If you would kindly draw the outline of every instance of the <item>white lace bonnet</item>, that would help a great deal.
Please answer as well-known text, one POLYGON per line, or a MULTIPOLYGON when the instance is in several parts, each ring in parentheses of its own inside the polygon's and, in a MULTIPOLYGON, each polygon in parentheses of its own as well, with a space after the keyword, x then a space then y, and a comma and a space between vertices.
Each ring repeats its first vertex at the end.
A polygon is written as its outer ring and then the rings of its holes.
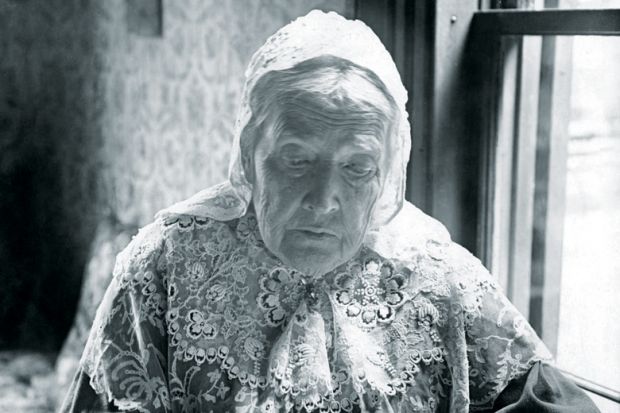
POLYGON ((244 215, 251 200, 252 187, 246 178, 242 167, 240 138, 251 117, 250 94, 259 78, 270 71, 288 69, 303 61, 323 55, 330 55, 348 60, 375 73, 384 84, 399 108, 399 125, 394 130, 394 152, 387 157, 391 162, 373 219, 373 227, 378 227, 388 222, 401 209, 404 199, 407 166, 410 150, 410 128, 406 108, 407 94, 393 60, 375 33, 365 24, 358 20, 348 20, 334 12, 325 12, 314 10, 278 30, 255 52, 245 73, 246 79, 239 112, 235 126, 228 180, 202 191, 187 199, 159 212, 158 217, 165 217, 176 214, 196 215, 223 221, 239 218, 244 215))

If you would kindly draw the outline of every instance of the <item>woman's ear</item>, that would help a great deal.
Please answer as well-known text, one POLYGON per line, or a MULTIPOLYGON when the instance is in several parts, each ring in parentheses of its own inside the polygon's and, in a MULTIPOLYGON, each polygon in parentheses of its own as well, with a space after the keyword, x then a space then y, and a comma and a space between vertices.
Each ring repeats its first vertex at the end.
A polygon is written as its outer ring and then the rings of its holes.
POLYGON ((255 180, 255 169, 254 158, 256 147, 256 142, 257 134, 260 133, 258 128, 254 126, 251 119, 250 124, 245 127, 241 134, 240 141, 241 161, 245 177, 250 184, 254 184, 255 180))
POLYGON ((253 145, 248 145, 248 143, 252 141, 253 136, 249 136, 254 133, 254 131, 250 134, 247 128, 241 133, 241 165, 243 168, 243 172, 245 176, 249 183, 254 184, 254 156, 253 145))
POLYGON ((254 184, 254 178, 255 180, 254 171, 253 156, 246 151, 242 150, 241 159, 244 172, 245 176, 247 180, 250 184, 254 184))

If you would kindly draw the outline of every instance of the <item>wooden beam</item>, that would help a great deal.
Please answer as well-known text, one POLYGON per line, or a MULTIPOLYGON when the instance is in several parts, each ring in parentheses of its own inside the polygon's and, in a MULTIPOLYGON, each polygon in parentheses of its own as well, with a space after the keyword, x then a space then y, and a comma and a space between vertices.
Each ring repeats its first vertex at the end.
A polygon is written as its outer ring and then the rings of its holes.
POLYGON ((493 141, 491 150, 492 156, 492 203, 491 211, 493 218, 490 230, 492 234, 491 253, 492 262, 490 270, 504 288, 510 299, 513 292, 510 287, 509 268, 511 253, 511 239, 512 235, 511 220, 513 213, 512 202, 514 161, 515 133, 516 118, 518 114, 517 106, 519 102, 519 70, 521 37, 507 37, 502 39, 501 46, 501 63, 497 105, 497 136, 493 141))
POLYGON ((394 55, 395 50, 395 34, 396 30, 394 26, 395 22, 395 14, 396 0, 356 0, 355 5, 355 18, 362 20, 374 31, 381 40, 389 52, 394 55))
POLYGON ((537 123, 540 79, 541 47, 542 39, 538 37, 521 37, 519 67, 519 85, 516 94, 518 98, 513 147, 514 161, 513 160, 511 207, 509 270, 509 282, 508 289, 510 299, 526 318, 529 316, 531 273, 532 230, 533 220, 537 123))
POLYGON ((468 44, 470 26, 473 15, 478 9, 478 0, 435 0, 435 33, 433 43, 433 74, 431 113, 428 126, 430 130, 429 165, 429 180, 432 190, 429 206, 429 213, 446 225, 454 240, 474 253, 477 245, 477 235, 478 199, 477 188, 479 172, 479 135, 471 133, 470 128, 472 120, 468 115, 472 104, 472 91, 471 72, 467 71, 469 55, 468 44))
POLYGON ((620 35, 620 9, 578 10, 554 10, 504 10, 477 12, 474 16, 472 24, 472 31, 480 33, 485 33, 491 35, 606 35, 616 36, 620 35))
POLYGON ((496 153, 498 131, 501 127, 499 123, 501 119, 498 110, 503 95, 500 86, 500 80, 503 76, 503 58, 502 37, 496 36, 490 38, 479 35, 471 35, 469 41, 467 53, 469 57, 467 67, 469 91, 469 102, 467 111, 469 135, 478 137, 478 153, 477 162, 479 167, 475 189, 477 193, 476 240, 476 254, 481 260, 485 266, 493 271, 496 269, 493 256, 494 232, 496 223, 494 211, 497 180, 495 175, 496 153))
POLYGON ((432 195, 432 187, 429 177, 430 172, 429 165, 430 150, 432 139, 430 127, 430 117, 432 112, 433 67, 434 7, 432 3, 428 1, 408 2, 409 7, 413 6, 413 16, 409 19, 405 29, 411 34, 407 48, 404 81, 409 93, 408 107, 412 131, 412 144, 410 160, 407 175, 407 199, 426 212, 430 212, 430 203, 432 195))
POLYGON ((570 113, 570 97, 572 46, 572 37, 548 37, 543 39, 542 60, 538 112, 538 122, 536 159, 533 236, 532 241, 532 262, 530 316, 530 323, 555 355, 557 348, 562 267, 564 210, 565 210, 565 189, 568 135, 568 121, 570 113))

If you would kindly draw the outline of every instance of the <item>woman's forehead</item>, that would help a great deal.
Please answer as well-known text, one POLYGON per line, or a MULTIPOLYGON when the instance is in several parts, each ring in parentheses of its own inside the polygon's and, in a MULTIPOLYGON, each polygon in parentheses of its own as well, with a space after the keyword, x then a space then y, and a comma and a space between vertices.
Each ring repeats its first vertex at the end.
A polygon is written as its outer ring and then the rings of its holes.
POLYGON ((272 127, 276 133, 292 133, 303 136, 308 134, 323 133, 332 130, 337 129, 344 133, 355 134, 367 134, 376 135, 385 133, 389 125, 387 119, 379 114, 370 112, 352 111, 335 111, 322 109, 318 110, 314 110, 308 109, 304 111, 296 110, 290 110, 293 108, 288 109, 276 112, 275 116, 271 117, 272 127))
POLYGON ((351 131, 351 133, 367 133, 376 134, 383 133, 389 126, 391 116, 370 105, 362 105, 346 99, 339 99, 335 100, 330 96, 303 95, 299 94, 280 98, 275 104, 270 105, 268 117, 274 129, 299 133, 297 134, 320 132, 336 128, 351 131))
POLYGON ((291 144, 312 149, 323 149, 327 151, 340 152, 353 152, 366 153, 376 155, 382 155, 384 148, 382 137, 374 134, 354 133, 335 129, 325 133, 309 133, 304 135, 300 135, 289 133, 284 133, 274 137, 272 148, 274 150, 291 144))
POLYGON ((339 125, 331 123, 329 127, 284 127, 265 130, 266 134, 261 141, 267 145, 263 146, 264 155, 280 153, 282 151, 306 151, 332 159, 336 159, 357 154, 367 155, 378 160, 384 157, 386 146, 384 133, 372 125, 367 126, 347 124, 339 125))
POLYGON ((275 110, 272 116, 268 118, 265 131, 273 139, 273 143, 281 143, 285 141, 312 142, 321 141, 325 139, 333 140, 335 139, 344 144, 377 150, 381 149, 389 129, 386 118, 376 113, 356 111, 352 110, 346 111, 335 111, 323 108, 319 109, 290 106, 281 110, 275 110))

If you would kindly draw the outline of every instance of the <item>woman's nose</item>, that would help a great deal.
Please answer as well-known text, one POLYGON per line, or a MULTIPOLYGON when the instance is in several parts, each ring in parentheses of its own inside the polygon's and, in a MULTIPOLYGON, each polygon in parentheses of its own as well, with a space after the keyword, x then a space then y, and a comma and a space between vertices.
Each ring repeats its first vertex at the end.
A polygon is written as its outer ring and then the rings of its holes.
POLYGON ((338 185, 335 167, 325 165, 318 168, 316 172, 312 177, 309 183, 308 191, 305 196, 302 203, 302 207, 317 214, 328 214, 337 211, 340 207, 338 192, 338 185))

